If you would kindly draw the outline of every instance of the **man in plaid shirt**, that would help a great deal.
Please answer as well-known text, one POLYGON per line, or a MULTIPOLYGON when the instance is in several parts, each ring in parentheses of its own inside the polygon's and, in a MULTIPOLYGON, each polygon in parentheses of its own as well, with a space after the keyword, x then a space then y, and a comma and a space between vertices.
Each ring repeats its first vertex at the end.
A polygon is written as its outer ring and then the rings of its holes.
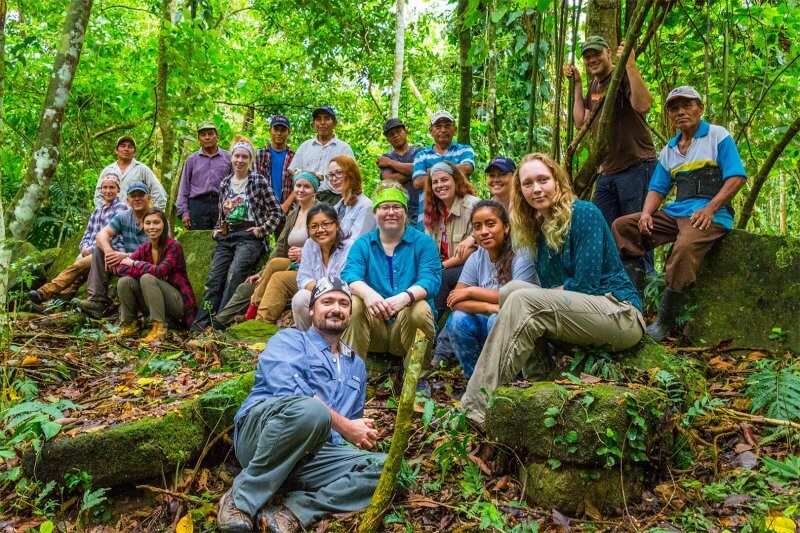
POLYGON ((292 176, 288 169, 296 153, 287 145, 287 140, 290 134, 290 123, 284 115, 273 115, 270 120, 270 133, 271 141, 269 145, 256 151, 255 170, 264 177, 271 186, 275 195, 280 203, 284 214, 288 213, 294 200, 292 176))
MULTIPOLYGON (((55 278, 38 289, 29 291, 29 298, 32 308, 37 312, 43 312, 42 304, 53 298, 67 299, 73 297, 86 280, 88 276, 92 261, 92 253, 96 246, 95 238, 100 230, 104 228, 114 216, 127 210, 129 205, 119 200, 120 184, 119 175, 110 171, 101 178, 101 194, 105 205, 95 209, 91 215, 85 232, 79 246, 80 253, 74 263, 59 273, 55 278)), ((116 251, 124 251, 122 239, 118 236, 110 243, 116 251)))

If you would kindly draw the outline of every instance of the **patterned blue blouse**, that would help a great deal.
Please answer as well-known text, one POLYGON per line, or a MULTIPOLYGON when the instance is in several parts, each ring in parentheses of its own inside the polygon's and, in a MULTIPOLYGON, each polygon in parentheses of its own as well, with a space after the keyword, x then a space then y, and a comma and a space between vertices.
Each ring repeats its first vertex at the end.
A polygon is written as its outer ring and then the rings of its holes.
POLYGON ((624 270, 615 241, 609 228, 598 208, 590 202, 575 200, 570 226, 560 251, 555 251, 548 246, 542 234, 537 241, 537 270, 542 288, 552 288, 563 285, 563 289, 590 295, 604 295, 610 292, 618 301, 628 301, 642 311, 642 304, 638 293, 624 270))

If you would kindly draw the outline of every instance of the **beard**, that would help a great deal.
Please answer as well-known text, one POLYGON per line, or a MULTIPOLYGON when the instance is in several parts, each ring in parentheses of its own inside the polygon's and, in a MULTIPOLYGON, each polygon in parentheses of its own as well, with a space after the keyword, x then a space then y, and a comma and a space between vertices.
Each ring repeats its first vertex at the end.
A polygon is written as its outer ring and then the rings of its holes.
POLYGON ((312 323, 314 328, 320 333, 328 335, 342 335, 349 325, 349 317, 345 317, 343 313, 339 312, 330 312, 320 317, 314 316, 312 318, 312 323))

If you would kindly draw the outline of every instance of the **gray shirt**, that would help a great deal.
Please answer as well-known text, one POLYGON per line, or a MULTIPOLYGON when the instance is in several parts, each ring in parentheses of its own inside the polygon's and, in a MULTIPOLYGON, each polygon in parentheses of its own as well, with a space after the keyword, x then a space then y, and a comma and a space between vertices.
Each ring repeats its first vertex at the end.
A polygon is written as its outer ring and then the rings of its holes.
MULTIPOLYGON (((304 171, 315 172, 326 176, 328 165, 331 159, 339 155, 347 155, 355 159, 354 154, 350 146, 344 141, 335 136, 324 145, 315 137, 303 142, 297 150, 289 167, 289 171, 304 171)), ((333 190, 327 178, 325 177, 319 189, 321 191, 333 190)))
POLYGON ((98 180, 95 191, 94 200, 94 204, 96 208, 102 207, 105 203, 102 197, 101 190, 102 180, 108 173, 114 173, 120 177, 120 190, 119 197, 123 202, 127 196, 127 189, 130 184, 134 182, 144 182, 149 188, 153 206, 163 210, 165 209, 167 202, 167 195, 165 190, 151 169, 145 164, 139 161, 134 158, 123 173, 116 161, 103 169, 98 180))
MULTIPOLYGON (((498 290, 501 286, 497 279, 496 267, 492 262, 486 249, 480 248, 469 256, 463 267, 459 282, 472 287, 478 287, 498 290)), ((538 285, 539 281, 535 266, 526 252, 516 253, 512 263, 512 279, 524 281, 538 285)))

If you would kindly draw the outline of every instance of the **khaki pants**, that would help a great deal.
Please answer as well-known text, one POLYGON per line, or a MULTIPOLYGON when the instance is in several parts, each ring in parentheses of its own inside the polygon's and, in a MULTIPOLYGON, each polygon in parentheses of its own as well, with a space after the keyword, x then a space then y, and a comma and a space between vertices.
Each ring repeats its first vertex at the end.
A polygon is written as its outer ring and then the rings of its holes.
POLYGON ((462 400, 462 405, 468 412, 468 416, 480 424, 484 423, 488 397, 501 385, 511 382, 522 370, 527 378, 541 378, 537 371, 551 366, 551 361, 546 361, 535 350, 536 341, 544 337, 583 346, 610 346, 613 351, 625 350, 637 344, 644 333, 645 323, 640 311, 628 302, 620 302, 611 295, 595 296, 569 291, 537 288, 516 289, 508 295, 484 346, 462 400))
POLYGON ((277 322, 287 303, 298 290, 296 279, 298 271, 288 271, 291 261, 287 258, 274 258, 267 263, 251 297, 251 303, 258 306, 257 320, 273 323, 277 322))
MULTIPOLYGON (((368 351, 390 353, 404 358, 404 364, 407 364, 409 352, 413 344, 417 329, 422 330, 429 342, 429 348, 432 348, 435 336, 435 330, 433 312, 426 300, 419 300, 399 312, 391 324, 379 318, 373 317, 368 311, 361 298, 353 295, 353 301, 350 325, 343 335, 343 339, 361 358, 366 358, 368 351)), ((430 369, 430 355, 433 351, 429 349, 426 354, 423 363, 423 369, 430 369)))
POLYGON ((75 295, 82 284, 85 283, 88 277, 92 262, 92 254, 80 257, 71 265, 59 273, 55 278, 38 289, 44 297, 44 301, 57 297, 64 299, 68 299, 75 295))
POLYGON ((311 292, 305 289, 301 289, 292 297, 292 311, 295 324, 295 328, 301 331, 306 331, 311 328, 312 322, 309 310, 309 305, 311 296, 311 292))
POLYGON ((138 279, 127 277, 123 277, 119 279, 117 291, 120 302, 120 316, 122 324, 130 323, 137 319, 140 312, 144 315, 149 313, 151 322, 158 322, 166 324, 171 320, 172 324, 184 325, 184 306, 180 291, 166 281, 149 274, 144 274, 138 279))

